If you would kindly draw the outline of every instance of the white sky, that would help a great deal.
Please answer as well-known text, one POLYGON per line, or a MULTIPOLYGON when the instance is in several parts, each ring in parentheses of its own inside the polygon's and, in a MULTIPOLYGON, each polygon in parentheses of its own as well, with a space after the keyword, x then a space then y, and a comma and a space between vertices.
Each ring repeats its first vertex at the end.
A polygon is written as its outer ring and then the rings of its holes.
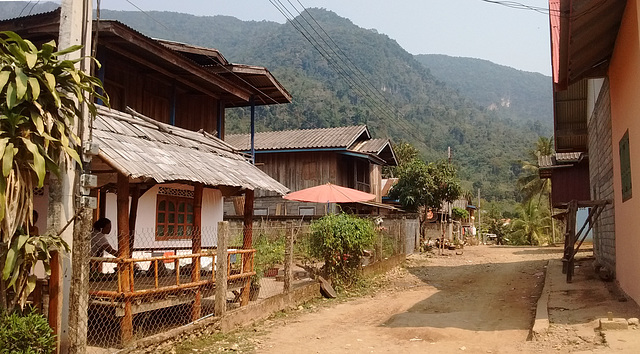
MULTIPOLYGON (((443 54, 484 59, 521 70, 539 72, 549 76, 551 72, 548 15, 528 10, 515 9, 478 0, 278 0, 290 9, 292 4, 300 9, 300 3, 306 7, 319 7, 328 9, 364 28, 373 28, 395 40, 406 50, 413 54, 443 54)), ((106 9, 136 11, 135 5, 145 11, 171 11, 187 13, 201 16, 228 15, 244 20, 265 20, 285 23, 285 18, 270 1, 277 3, 277 0, 101 0, 101 6, 106 9)), ((539 7, 548 7, 548 0, 517 0, 524 4, 539 7)))

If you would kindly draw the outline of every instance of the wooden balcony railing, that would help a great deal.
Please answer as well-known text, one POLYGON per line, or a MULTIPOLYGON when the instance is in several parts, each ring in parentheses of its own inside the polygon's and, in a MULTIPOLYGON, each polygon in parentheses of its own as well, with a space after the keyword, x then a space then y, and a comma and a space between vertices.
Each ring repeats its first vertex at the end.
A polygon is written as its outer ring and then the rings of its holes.
MULTIPOLYGON (((215 268, 216 250, 211 250, 198 253, 139 258, 120 258, 90 257, 91 269, 98 269, 103 264, 116 264, 115 278, 105 279, 106 273, 98 273, 92 277, 89 293, 91 297, 110 298, 137 298, 180 291, 186 289, 208 286, 215 284, 215 268), (203 258, 211 258, 211 270, 202 270, 194 274, 193 269, 200 269, 194 265, 199 264, 203 258), (141 277, 140 272, 136 272, 136 263, 149 262, 149 268, 141 277), (160 270, 163 263, 173 263, 175 274, 168 274, 160 270), (181 269, 181 260, 191 260, 189 269, 181 269), (123 281, 124 276, 129 277, 128 281, 123 281)), ((256 274, 254 270, 254 263, 255 249, 238 249, 236 250, 228 250, 227 263, 227 282, 248 278, 256 274), (234 255, 239 255, 239 263, 230 261, 234 255)))

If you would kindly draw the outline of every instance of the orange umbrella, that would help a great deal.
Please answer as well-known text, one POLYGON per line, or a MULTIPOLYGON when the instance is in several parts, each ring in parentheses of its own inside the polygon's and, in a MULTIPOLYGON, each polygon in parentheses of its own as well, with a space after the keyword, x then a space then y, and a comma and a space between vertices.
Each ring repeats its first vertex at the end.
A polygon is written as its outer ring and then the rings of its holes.
POLYGON ((321 185, 308 188, 287 194, 288 195, 283 196, 284 199, 304 202, 327 203, 350 203, 374 200, 376 196, 372 194, 349 188, 328 183, 321 185))

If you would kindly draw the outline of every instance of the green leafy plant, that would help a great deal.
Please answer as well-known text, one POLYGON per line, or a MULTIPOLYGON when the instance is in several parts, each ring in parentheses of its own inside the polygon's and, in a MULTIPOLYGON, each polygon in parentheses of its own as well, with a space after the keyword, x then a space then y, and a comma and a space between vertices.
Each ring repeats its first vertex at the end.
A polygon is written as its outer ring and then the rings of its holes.
POLYGON ((464 209, 456 207, 453 207, 452 210, 452 215, 453 219, 458 220, 463 220, 468 219, 470 215, 468 211, 464 209))
POLYGON ((362 219, 345 213, 328 215, 311 223, 310 250, 312 255, 325 261, 324 269, 327 274, 338 287, 347 286, 357 281, 360 277, 361 259, 365 250, 371 247, 375 239, 376 234, 372 220, 362 219))
POLYGON ((0 280, 0 307, 12 308, 17 300, 22 306, 35 284, 35 278, 29 274, 37 261, 42 261, 48 270, 51 246, 66 251, 66 246, 58 235, 35 237, 28 236, 33 223, 33 188, 43 186, 47 172, 58 173, 60 164, 65 161, 82 163, 77 149, 81 143, 73 128, 81 114, 81 104, 85 105, 93 118, 97 113, 93 97, 97 97, 108 103, 107 95, 101 95, 102 85, 99 79, 86 74, 74 66, 82 59, 63 60, 58 57, 80 50, 81 46, 74 46, 58 51, 54 41, 46 43, 39 49, 31 42, 22 38, 14 32, 0 32, 0 261, 2 276, 0 280), (14 293, 7 304, 8 290, 14 293), (8 287, 3 283, 8 280, 8 287))
POLYGON ((459 197, 462 191, 455 167, 445 161, 426 163, 416 157, 414 159, 398 167, 396 174, 399 179, 397 184, 393 186, 389 194, 392 199, 398 199, 405 210, 413 212, 418 211, 420 207, 423 207, 435 209, 439 208, 444 201, 452 202, 459 197))
POLYGON ((45 318, 37 312, 33 311, 24 315, 15 312, 8 315, 5 313, 0 313, 0 344, 0 354, 19 353, 37 354, 42 353, 52 353, 55 348, 55 337, 45 318))
POLYGON ((270 268, 275 266, 275 265, 284 263, 285 243, 285 239, 284 235, 278 233, 273 235, 270 235, 260 231, 253 240, 253 248, 256 249, 254 264, 256 275, 253 282, 258 281, 263 277, 265 271, 270 268))

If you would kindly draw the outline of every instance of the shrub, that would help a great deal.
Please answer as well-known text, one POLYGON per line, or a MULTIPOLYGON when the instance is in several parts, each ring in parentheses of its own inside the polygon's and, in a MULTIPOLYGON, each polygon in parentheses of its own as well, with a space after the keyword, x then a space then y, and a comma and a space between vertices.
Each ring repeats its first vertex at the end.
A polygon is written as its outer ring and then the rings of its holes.
POLYGON ((358 280, 360 275, 361 259, 365 250, 370 247, 375 239, 375 229, 372 221, 342 213, 325 216, 311 224, 310 250, 313 256, 320 258, 325 261, 324 269, 337 287, 348 286, 358 280))
POLYGON ((256 249, 256 253, 254 263, 258 281, 263 275, 264 271, 278 264, 284 263, 285 243, 285 236, 282 234, 269 235, 263 232, 259 232, 253 240, 253 248, 256 249))
POLYGON ((0 314, 0 344, 0 354, 11 353, 26 353, 30 354, 45 353, 52 353, 55 348, 55 337, 45 318, 34 311, 24 315, 14 312, 10 315, 0 314))

